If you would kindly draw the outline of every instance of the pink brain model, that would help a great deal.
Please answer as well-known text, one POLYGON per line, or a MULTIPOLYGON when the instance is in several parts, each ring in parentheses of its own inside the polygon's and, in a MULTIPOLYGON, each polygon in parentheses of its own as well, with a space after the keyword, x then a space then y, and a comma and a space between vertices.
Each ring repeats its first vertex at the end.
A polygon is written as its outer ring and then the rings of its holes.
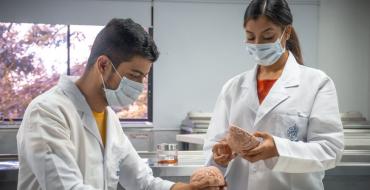
POLYGON ((190 183, 199 182, 206 180, 216 181, 214 182, 216 183, 212 186, 224 186, 225 184, 224 176, 218 168, 213 166, 208 166, 210 167, 203 167, 196 170, 195 170, 190 179, 190 183))
POLYGON ((242 128, 235 126, 231 125, 229 129, 229 133, 226 140, 227 140, 227 143, 231 148, 234 152, 238 153, 242 153, 243 151, 247 151, 252 149, 258 146, 260 142, 257 139, 257 138, 250 134, 242 128))

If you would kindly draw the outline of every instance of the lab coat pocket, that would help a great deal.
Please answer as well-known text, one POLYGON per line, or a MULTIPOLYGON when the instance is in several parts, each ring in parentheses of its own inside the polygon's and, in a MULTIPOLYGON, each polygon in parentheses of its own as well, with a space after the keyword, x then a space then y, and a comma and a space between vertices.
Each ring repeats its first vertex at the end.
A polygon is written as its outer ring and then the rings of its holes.
POLYGON ((276 134, 277 134, 281 137, 289 139, 292 141, 307 141, 307 134, 308 118, 307 114, 306 114, 302 112, 287 112, 283 113, 280 113, 276 114, 276 122, 277 126, 275 130, 276 130, 276 134))

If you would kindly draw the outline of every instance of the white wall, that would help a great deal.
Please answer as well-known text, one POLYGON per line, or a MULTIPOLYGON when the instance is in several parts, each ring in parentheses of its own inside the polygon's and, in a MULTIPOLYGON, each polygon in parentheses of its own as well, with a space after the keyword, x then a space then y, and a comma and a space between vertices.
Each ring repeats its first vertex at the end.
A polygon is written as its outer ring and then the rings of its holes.
POLYGON ((370 4, 368 0, 322 0, 320 8, 319 56, 319 67, 332 77, 336 85, 339 97, 340 111, 359 111, 363 113, 366 118, 370 119, 370 87, 369 82, 370 60, 369 56, 370 52, 370 24, 369 20, 370 16, 370 4))
POLYGON ((212 111, 214 103, 223 83, 233 76, 246 70, 252 66, 244 50, 244 33, 242 29, 242 20, 244 7, 239 5, 231 4, 173 3, 162 2, 155 4, 154 36, 162 55, 154 66, 154 124, 159 127, 163 128, 172 127, 178 127, 181 121, 189 111, 204 111, 208 112, 212 111))
MULTIPOLYGON (((211 112, 222 85, 231 77, 252 67, 253 63, 247 55, 244 45, 245 38, 242 26, 244 12, 247 5, 248 0, 157 0, 154 5, 155 9, 154 34, 161 53, 160 59, 154 65, 154 126, 161 128, 171 128, 178 127, 181 121, 189 111, 202 111, 211 112)), ((108 0, 45 0, 23 1, 1 0, 0 5, 0 22, 32 22, 70 24, 104 24, 113 17, 130 17, 144 26, 150 26, 150 2, 143 0, 130 1, 108 0)), ((314 67, 318 67, 317 49, 319 4, 317 0, 291 0, 290 2, 294 18, 294 25, 300 38, 305 64, 314 67)))
MULTIPOLYGON (((251 68, 253 64, 246 52, 244 43, 245 39, 244 32, 242 28, 244 12, 247 6, 247 1, 242 1, 200 0, 195 3, 191 0, 179 0, 175 2, 162 1, 155 3, 154 26, 154 36, 161 52, 160 58, 154 65, 154 126, 162 128, 178 127, 188 111, 202 111, 209 112, 213 110, 214 104, 223 84, 232 77, 251 68)), ((318 19, 319 4, 315 1, 293 1, 291 6, 294 17, 294 24, 300 38, 303 51, 303 55, 307 65, 317 67, 317 53, 318 19)))
POLYGON ((145 27, 150 27, 150 7, 151 3, 149 1, 139 0, 132 1, 106 0, 30 0, 0 0, 0 22, 28 22, 54 24, 78 24, 105 25, 108 21, 114 17, 123 18, 130 17, 145 27))

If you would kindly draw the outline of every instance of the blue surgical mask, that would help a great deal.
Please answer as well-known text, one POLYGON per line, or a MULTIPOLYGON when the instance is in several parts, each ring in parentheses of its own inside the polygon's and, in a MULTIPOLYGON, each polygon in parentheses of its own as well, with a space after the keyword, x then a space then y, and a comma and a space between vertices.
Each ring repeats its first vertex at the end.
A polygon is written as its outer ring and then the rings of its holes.
POLYGON ((114 107, 123 107, 131 104, 137 100, 139 96, 142 92, 145 86, 141 83, 130 80, 125 77, 121 77, 121 76, 117 71, 113 64, 112 65, 113 67, 116 72, 116 73, 121 79, 121 81, 117 89, 113 90, 109 89, 107 89, 103 78, 101 74, 101 77, 103 81, 103 85, 106 98, 109 105, 109 106, 114 107))
POLYGON ((279 38, 273 43, 259 44, 255 44, 247 43, 246 48, 249 53, 255 60, 258 65, 264 66, 268 66, 272 65, 278 61, 278 60, 285 51, 285 48, 282 47, 281 42, 283 36, 284 36, 285 31, 284 29, 283 35, 279 38))

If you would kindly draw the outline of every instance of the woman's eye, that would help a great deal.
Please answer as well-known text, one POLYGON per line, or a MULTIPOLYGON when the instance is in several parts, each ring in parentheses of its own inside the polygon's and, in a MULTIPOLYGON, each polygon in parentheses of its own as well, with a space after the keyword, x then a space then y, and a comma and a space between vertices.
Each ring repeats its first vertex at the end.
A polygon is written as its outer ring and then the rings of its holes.
POLYGON ((263 39, 267 40, 272 40, 274 38, 272 37, 268 37, 263 39))

